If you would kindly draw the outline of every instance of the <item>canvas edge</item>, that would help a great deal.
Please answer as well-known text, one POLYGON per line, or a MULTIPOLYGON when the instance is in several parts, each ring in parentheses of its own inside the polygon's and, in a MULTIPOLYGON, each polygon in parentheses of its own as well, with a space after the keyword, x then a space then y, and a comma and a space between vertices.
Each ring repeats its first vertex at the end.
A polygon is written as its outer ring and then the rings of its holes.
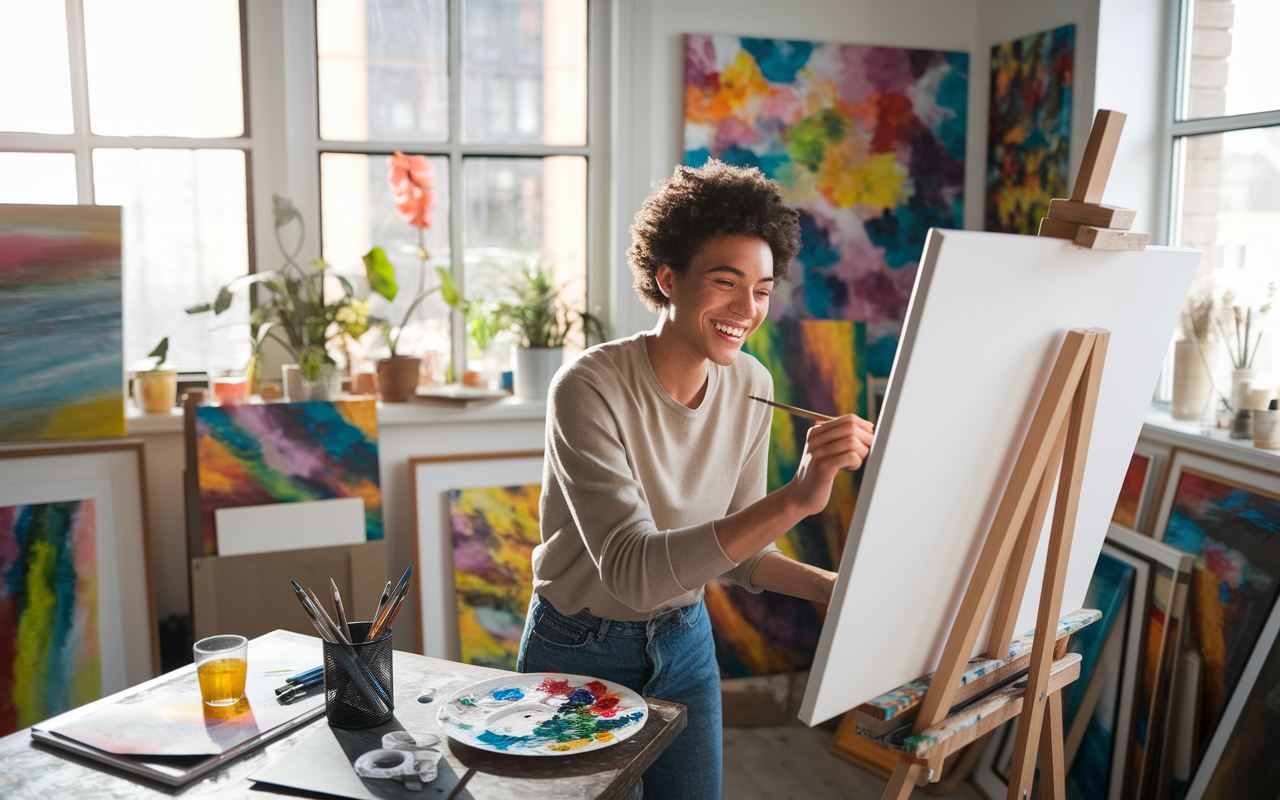
POLYGON ((1128 757, 1133 739, 1134 712, 1137 700, 1136 693, 1150 604, 1152 562, 1146 557, 1125 552, 1120 548, 1104 541, 1100 551, 1135 568, 1135 578, 1129 600, 1129 617, 1126 623, 1124 661, 1108 775, 1108 800, 1121 800, 1127 773, 1128 757))
MULTIPOLYGON (((928 233, 904 321, 903 329, 889 379, 873 445, 864 463, 865 469, 858 498, 870 498, 877 480, 884 451, 892 431, 896 405, 895 385, 904 379, 940 252, 950 231, 931 228, 928 233)), ((812 726, 849 710, 837 711, 815 720, 821 703, 830 703, 830 690, 824 691, 827 664, 849 585, 870 503, 861 501, 855 505, 854 514, 849 527, 836 583, 810 670, 810 675, 797 717, 807 725, 812 726)))

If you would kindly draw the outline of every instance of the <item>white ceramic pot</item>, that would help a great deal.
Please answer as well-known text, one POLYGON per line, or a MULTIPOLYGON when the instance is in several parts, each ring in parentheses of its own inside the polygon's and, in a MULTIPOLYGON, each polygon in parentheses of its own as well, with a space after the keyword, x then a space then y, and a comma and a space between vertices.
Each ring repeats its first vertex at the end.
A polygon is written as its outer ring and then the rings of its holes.
POLYGON ((1206 365, 1212 368, 1216 351, 1214 342, 1197 343, 1186 340, 1176 342, 1173 368, 1172 415, 1175 420, 1198 420, 1203 418, 1211 404, 1212 382, 1206 365))
POLYGON ((556 372, 563 363, 563 347, 545 348, 534 348, 516 347, 514 363, 514 392, 517 397, 527 400, 535 400, 546 399, 550 384, 556 372))

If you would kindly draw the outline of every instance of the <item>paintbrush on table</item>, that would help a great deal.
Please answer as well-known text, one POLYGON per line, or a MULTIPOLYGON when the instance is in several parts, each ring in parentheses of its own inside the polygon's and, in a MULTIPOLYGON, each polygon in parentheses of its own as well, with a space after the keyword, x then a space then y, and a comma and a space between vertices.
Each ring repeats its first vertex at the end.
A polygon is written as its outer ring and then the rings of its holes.
POLYGON ((337 621, 348 641, 352 639, 346 613, 342 601, 340 593, 333 579, 331 577, 331 589, 337 621))
POLYGON ((797 416, 815 421, 824 422, 833 420, 835 417, 776 402, 758 397, 749 395, 749 398, 774 407, 791 413, 797 416))
POLYGON ((407 569, 391 594, 390 598, 375 618, 365 639, 366 642, 375 640, 389 624, 388 620, 391 615, 393 609, 398 607, 408 589, 409 581, 413 568, 411 564, 407 569))

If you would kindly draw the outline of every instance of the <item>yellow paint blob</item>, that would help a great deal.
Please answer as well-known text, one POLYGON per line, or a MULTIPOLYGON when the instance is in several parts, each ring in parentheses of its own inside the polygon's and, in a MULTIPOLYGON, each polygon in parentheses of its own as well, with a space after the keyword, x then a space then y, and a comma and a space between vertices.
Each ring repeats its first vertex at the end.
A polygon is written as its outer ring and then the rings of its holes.
POLYGON ((593 739, 581 739, 555 745, 550 745, 549 748, 554 751, 561 752, 582 748, 592 743, 593 739))

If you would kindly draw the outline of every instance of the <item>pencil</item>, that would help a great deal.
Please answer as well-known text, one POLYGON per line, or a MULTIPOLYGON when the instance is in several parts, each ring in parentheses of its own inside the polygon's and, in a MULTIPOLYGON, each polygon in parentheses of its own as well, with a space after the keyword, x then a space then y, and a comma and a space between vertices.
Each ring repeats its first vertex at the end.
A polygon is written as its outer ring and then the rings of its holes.
POLYGON ((822 422, 834 420, 835 417, 830 416, 788 405, 768 400, 754 396, 749 396, 749 398, 786 411, 800 417, 822 422))

